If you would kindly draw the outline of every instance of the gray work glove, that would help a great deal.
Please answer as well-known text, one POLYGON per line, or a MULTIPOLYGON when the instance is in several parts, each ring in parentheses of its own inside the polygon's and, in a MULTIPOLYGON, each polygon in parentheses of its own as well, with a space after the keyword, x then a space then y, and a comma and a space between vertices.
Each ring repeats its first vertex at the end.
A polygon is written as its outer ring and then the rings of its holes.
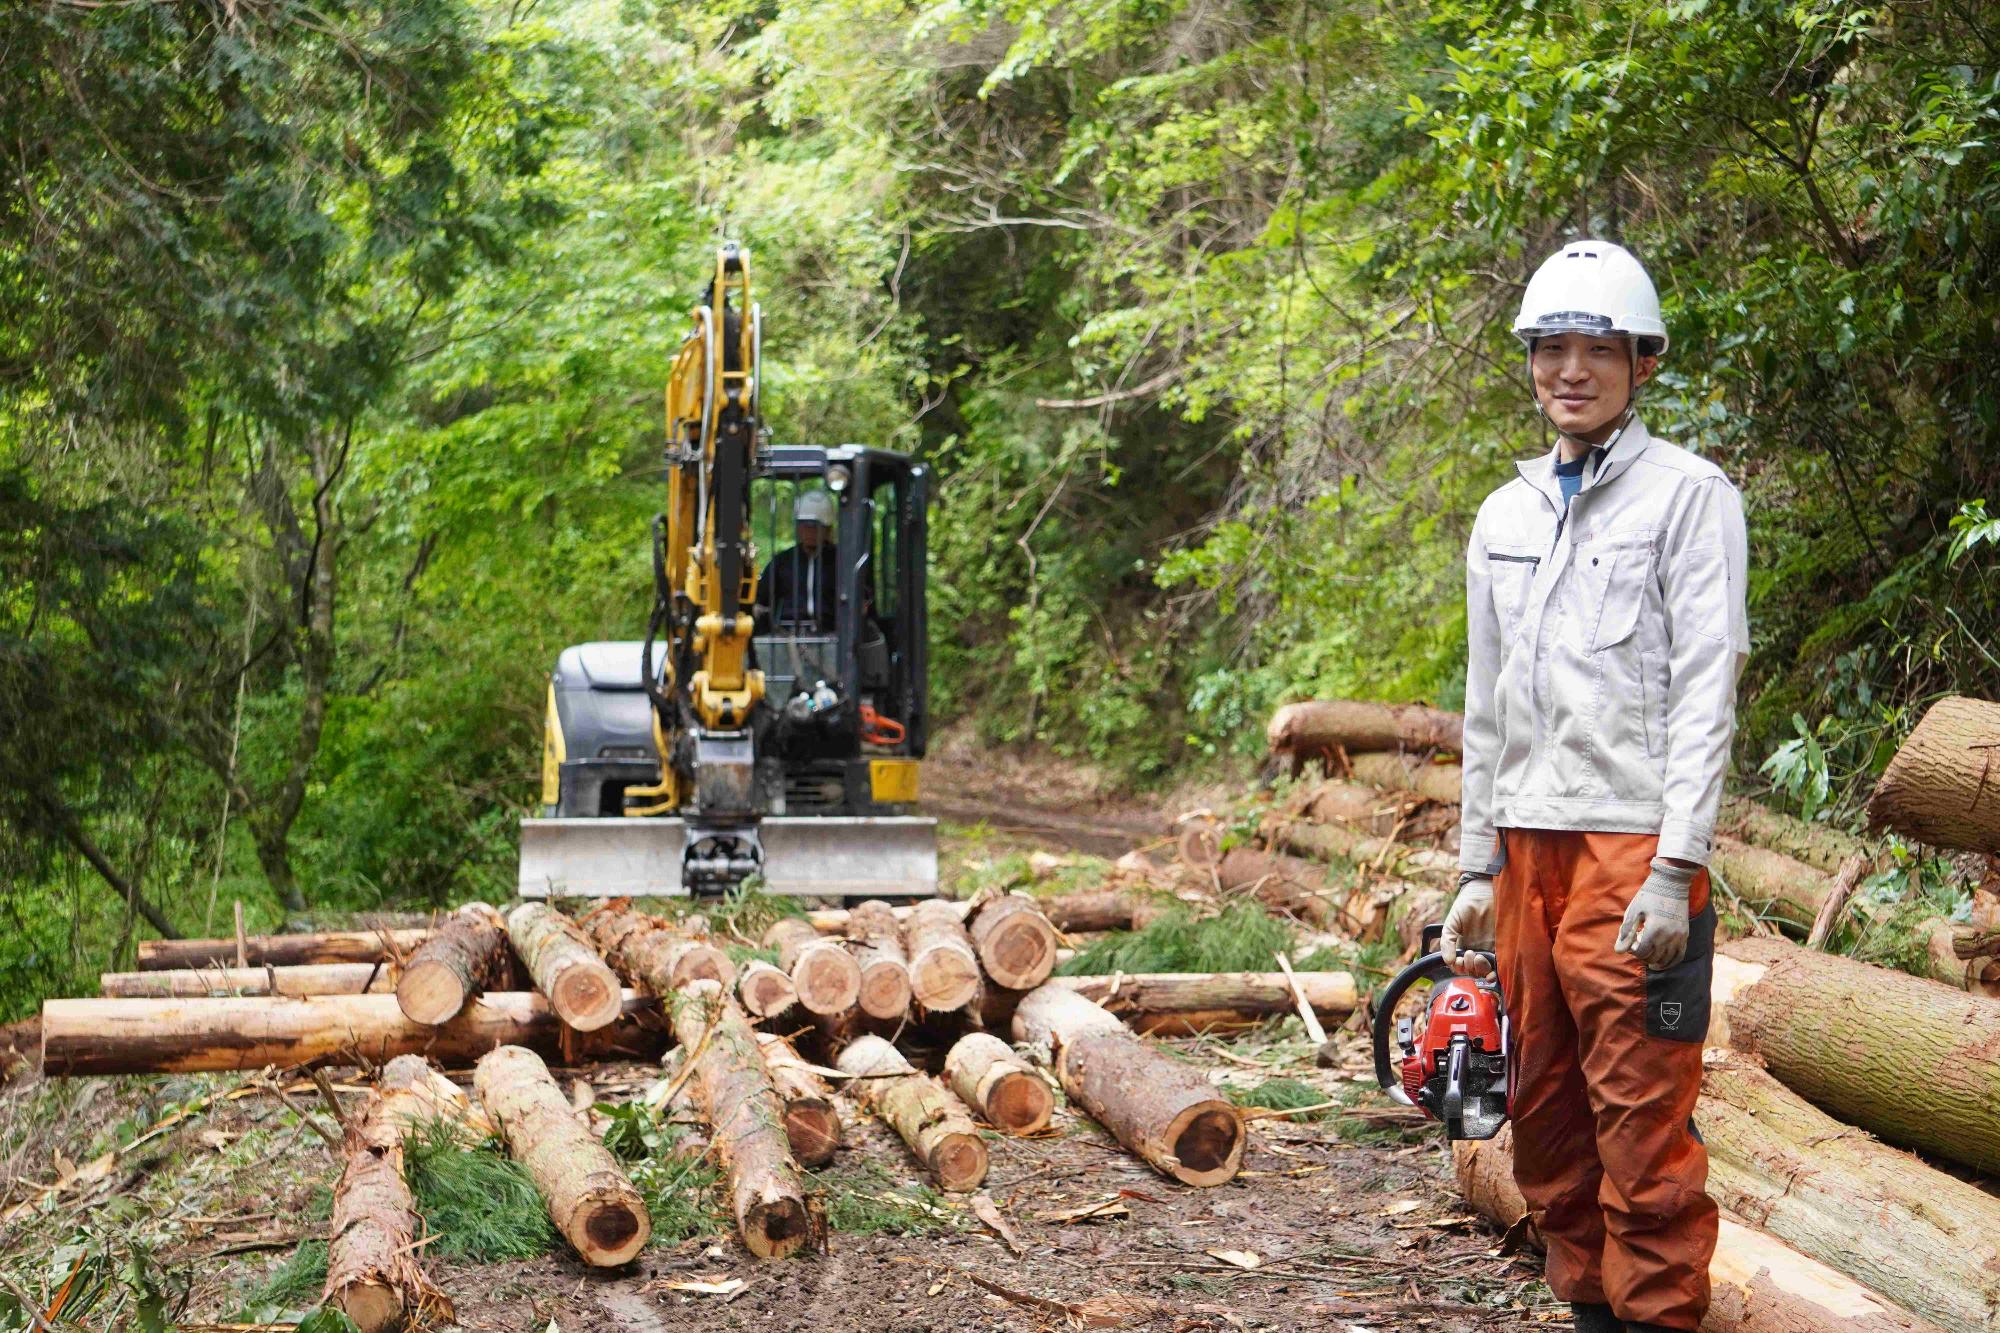
POLYGON ((1628 906, 1614 947, 1617 952, 1630 952, 1654 970, 1664 970, 1680 962, 1686 954, 1689 932, 1689 895, 1698 868, 1655 857, 1651 863, 1651 871, 1628 906))
POLYGON ((1459 973, 1484 977, 1491 968, 1485 958, 1472 955, 1460 956, 1463 950, 1492 950, 1495 937, 1494 910, 1494 885, 1492 877, 1468 873, 1461 875, 1459 891, 1445 917, 1439 943, 1439 951, 1447 965, 1459 973))

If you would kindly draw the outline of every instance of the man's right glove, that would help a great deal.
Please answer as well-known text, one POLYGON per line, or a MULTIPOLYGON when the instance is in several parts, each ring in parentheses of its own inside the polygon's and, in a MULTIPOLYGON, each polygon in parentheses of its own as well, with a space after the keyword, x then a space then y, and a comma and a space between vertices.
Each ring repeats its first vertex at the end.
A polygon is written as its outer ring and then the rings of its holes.
POLYGON ((1459 891, 1445 917, 1438 948, 1446 964, 1462 974, 1484 977, 1490 969, 1486 959, 1475 955, 1460 956, 1463 950, 1492 950, 1495 937, 1494 910, 1494 883, 1491 876, 1467 872, 1461 875, 1459 891))

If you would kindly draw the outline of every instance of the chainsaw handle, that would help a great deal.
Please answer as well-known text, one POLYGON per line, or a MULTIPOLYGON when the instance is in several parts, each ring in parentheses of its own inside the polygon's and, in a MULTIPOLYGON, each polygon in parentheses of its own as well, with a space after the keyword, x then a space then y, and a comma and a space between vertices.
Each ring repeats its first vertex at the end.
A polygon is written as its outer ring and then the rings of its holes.
MULTIPOLYGON (((1385 986, 1376 999, 1370 1023, 1376 1077, 1383 1091, 1394 1101, 1403 1105, 1414 1105, 1403 1089, 1401 1081, 1393 1066, 1390 1047, 1395 1006, 1409 989, 1421 981, 1443 982, 1458 975, 1434 947, 1408 965, 1385 986)), ((1497 977, 1497 957, 1486 951, 1464 951, 1481 953, 1492 965, 1497 977)), ((1427 945, 1434 945, 1433 927, 1427 927, 1423 937, 1427 945)))

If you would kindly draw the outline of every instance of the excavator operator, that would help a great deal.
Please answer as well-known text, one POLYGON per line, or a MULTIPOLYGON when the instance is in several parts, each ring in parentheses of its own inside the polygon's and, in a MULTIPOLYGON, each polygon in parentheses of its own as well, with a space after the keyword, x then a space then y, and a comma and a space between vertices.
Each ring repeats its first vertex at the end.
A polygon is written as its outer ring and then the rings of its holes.
POLYGON ((828 634, 834 629, 838 594, 838 563, 832 535, 836 510, 831 494, 815 490, 800 495, 794 509, 795 545, 775 554, 762 573, 758 587, 759 610, 771 627, 828 634))

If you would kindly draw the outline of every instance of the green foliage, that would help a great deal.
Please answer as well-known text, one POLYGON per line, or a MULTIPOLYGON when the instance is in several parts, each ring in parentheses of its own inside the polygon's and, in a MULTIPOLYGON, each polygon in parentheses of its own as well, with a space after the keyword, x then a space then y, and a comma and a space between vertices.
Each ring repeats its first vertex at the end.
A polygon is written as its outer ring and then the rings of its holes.
POLYGON ((106 1328, 128 1328, 143 1333, 172 1333, 189 1301, 193 1277, 186 1271, 166 1269, 146 1246, 128 1238, 85 1233, 52 1249, 40 1271, 39 1301, 30 1309, 13 1290, 0 1290, 0 1330, 11 1333, 48 1329, 58 1333, 87 1333, 106 1328))
POLYGON ((729 1222, 717 1192, 723 1176, 706 1154, 678 1148, 691 1131, 685 1126, 669 1122, 642 1101, 617 1104, 601 1104, 595 1109, 610 1120, 603 1140, 606 1147, 627 1164, 631 1178, 645 1200, 653 1226, 653 1242, 669 1245, 692 1237, 722 1234, 729 1222))
MULTIPOLYGON (((1254 1087, 1226 1086, 1226 1094, 1237 1106, 1282 1110, 1300 1110, 1304 1108, 1321 1106, 1334 1098, 1324 1091, 1295 1079, 1279 1077, 1268 1079, 1254 1087)), ((1330 1118, 1335 1112, 1335 1108, 1328 1108, 1292 1118, 1306 1120, 1320 1120, 1330 1118)))
POLYGON ((928 1235, 962 1229, 969 1225, 963 1215, 948 1209, 943 1195, 924 1183, 898 1183, 879 1166, 865 1163, 841 1166, 812 1176, 815 1187, 825 1194, 829 1229, 838 1232, 866 1235, 928 1235))
POLYGON ((300 1243, 277 1269, 273 1271, 249 1298, 250 1310, 270 1309, 283 1310, 300 1308, 316 1302, 325 1284, 328 1259, 328 1244, 321 1240, 305 1240, 300 1243))
POLYGON ((1064 975, 1095 975, 1115 973, 1265 971, 1272 967, 1275 953, 1289 952, 1295 933, 1289 923, 1273 917, 1255 902, 1234 901, 1213 917, 1197 918, 1182 906, 1171 909, 1139 931, 1112 932, 1090 944, 1057 969, 1064 975))
POLYGON ((438 1237, 429 1248, 441 1255, 482 1262, 530 1258, 549 1252, 558 1240, 540 1195, 523 1168, 492 1146, 465 1147, 461 1129, 447 1121, 437 1120, 418 1125, 405 1140, 405 1177, 428 1233, 438 1237))

